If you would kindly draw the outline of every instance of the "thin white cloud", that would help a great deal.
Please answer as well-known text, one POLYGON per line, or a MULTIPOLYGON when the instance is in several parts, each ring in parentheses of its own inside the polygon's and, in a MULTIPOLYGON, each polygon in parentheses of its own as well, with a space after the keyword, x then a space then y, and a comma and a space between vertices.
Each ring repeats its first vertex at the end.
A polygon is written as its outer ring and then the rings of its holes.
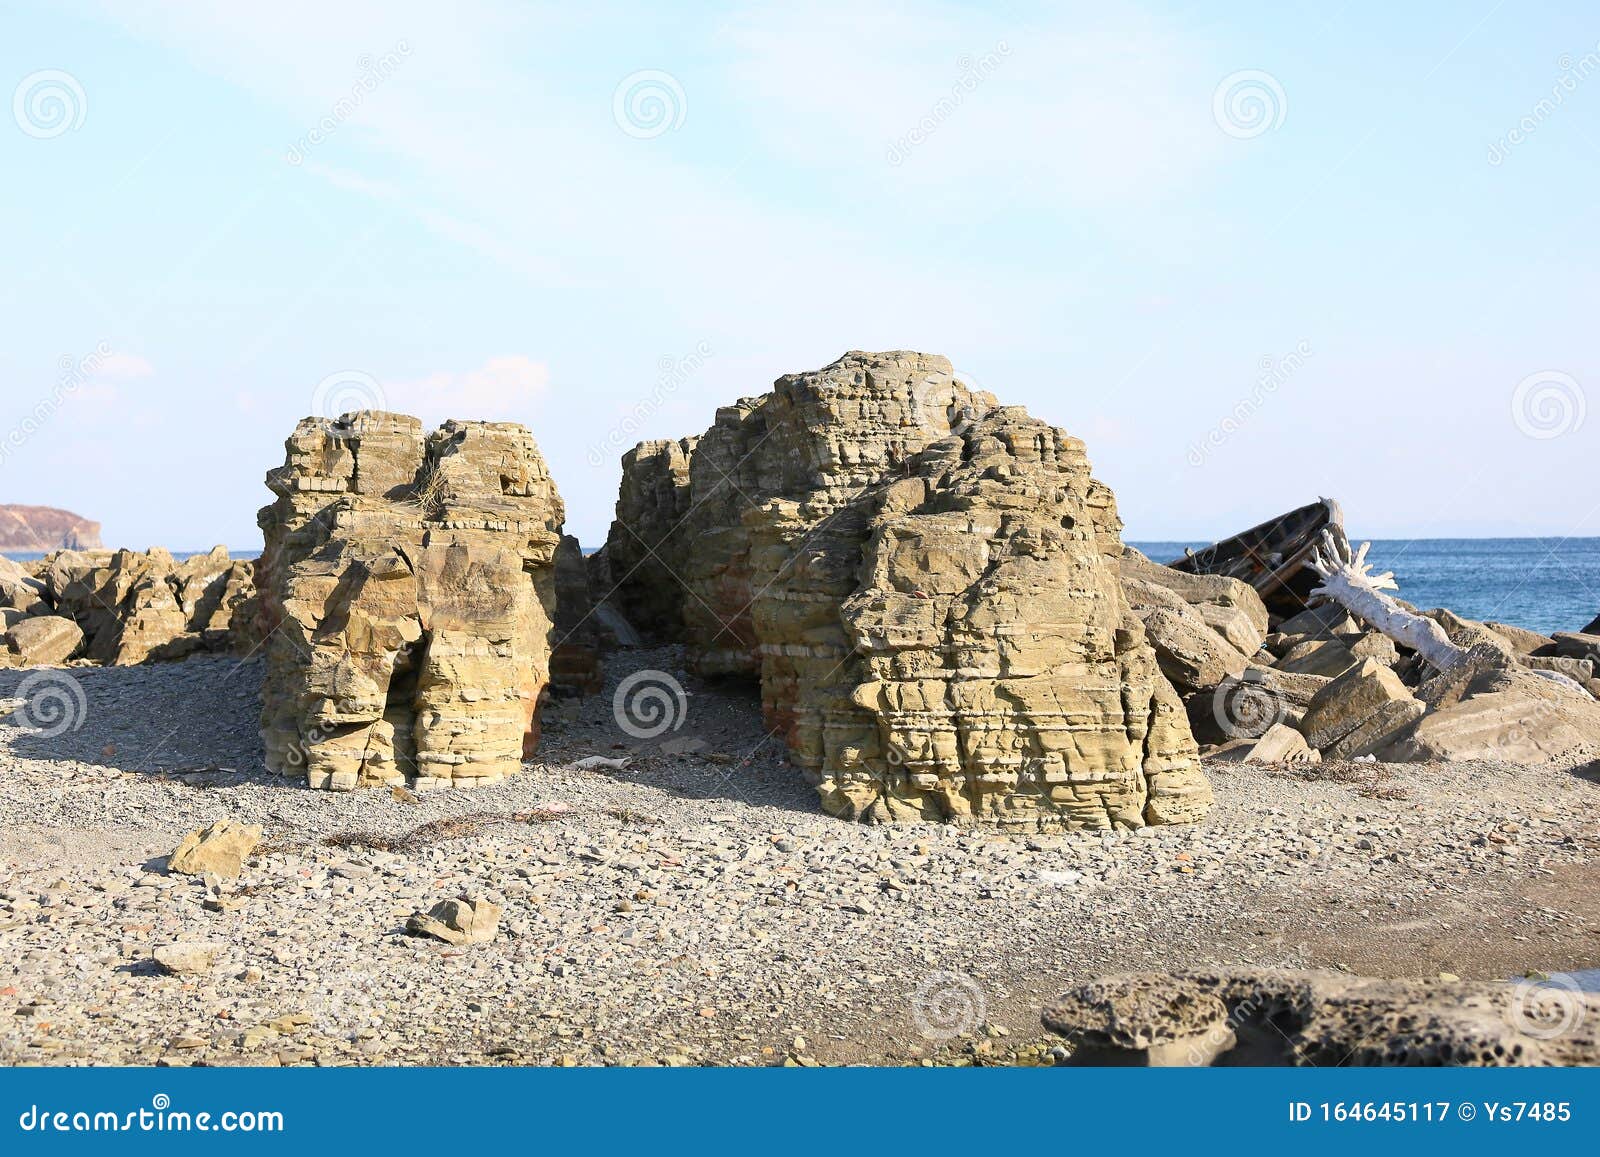
POLYGON ((744 9, 722 33, 732 51, 730 80, 754 129, 782 144, 786 155, 857 181, 868 170, 881 187, 947 203, 1118 206, 1130 198, 1158 200, 1191 192, 1193 178, 1210 166, 1226 142, 1211 123, 1206 48, 1136 5, 1062 6, 1047 22, 1029 23, 997 13, 894 1, 827 0, 806 6, 764 5, 744 9))
POLYGON ((382 383, 384 401, 391 410, 417 415, 430 424, 450 419, 531 422, 548 390, 550 379, 549 366, 523 355, 492 357, 482 367, 467 371, 439 371, 419 379, 382 383))
POLYGON ((152 365, 143 357, 123 352, 114 352, 99 361, 92 376, 97 379, 114 380, 124 380, 151 377, 155 373, 152 365))

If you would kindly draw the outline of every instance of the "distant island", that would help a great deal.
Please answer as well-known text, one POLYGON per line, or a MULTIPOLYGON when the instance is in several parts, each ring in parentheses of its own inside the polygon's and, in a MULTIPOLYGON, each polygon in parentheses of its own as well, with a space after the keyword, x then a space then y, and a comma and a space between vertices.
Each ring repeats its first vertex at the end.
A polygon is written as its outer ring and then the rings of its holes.
POLYGON ((42 506, 0 504, 0 552, 34 552, 58 549, 101 549, 100 524, 68 511, 42 506))

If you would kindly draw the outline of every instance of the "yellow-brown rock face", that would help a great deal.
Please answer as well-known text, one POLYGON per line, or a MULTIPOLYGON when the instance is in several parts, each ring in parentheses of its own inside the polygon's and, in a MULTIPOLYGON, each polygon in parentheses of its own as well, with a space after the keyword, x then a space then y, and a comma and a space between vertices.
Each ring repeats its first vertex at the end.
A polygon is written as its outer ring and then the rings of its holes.
POLYGON ((852 353, 821 371, 783 377, 767 395, 726 407, 692 450, 689 513, 663 541, 648 543, 681 579, 685 643, 701 674, 759 674, 767 720, 787 738, 793 758, 817 783, 825 810, 851 818, 977 820, 1021 827, 1103 828, 1195 820, 1212 800, 1183 711, 1122 595, 1117 565, 1120 525, 1110 491, 1092 478, 1082 442, 960 383, 944 358, 908 352, 852 353))
POLYGON ((368 784, 409 782, 418 787, 475 785, 511 774, 537 742, 536 703, 548 679, 555 597, 554 560, 565 513, 532 435, 519 424, 451 421, 428 435, 415 417, 365 411, 333 420, 304 419, 286 444, 287 461, 266 480, 279 499, 259 514, 266 544, 257 575, 268 659, 262 728, 269 766, 284 774, 305 776, 311 786, 343 791, 368 784))

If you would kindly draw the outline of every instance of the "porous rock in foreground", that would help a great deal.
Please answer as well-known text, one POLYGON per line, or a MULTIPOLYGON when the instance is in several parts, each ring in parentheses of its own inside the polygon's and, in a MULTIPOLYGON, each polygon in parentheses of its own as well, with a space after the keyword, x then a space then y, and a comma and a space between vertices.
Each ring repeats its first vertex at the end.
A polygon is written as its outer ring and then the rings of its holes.
POLYGON ((794 761, 815 779, 828 812, 858 820, 973 819, 1023 827, 1103 828, 1195 820, 1212 802, 1186 718, 1121 590, 1117 566, 1120 526, 1110 490, 1092 478, 1083 442, 959 382, 946 358, 910 352, 850 353, 820 371, 784 376, 769 393, 719 410, 715 425, 696 441, 678 444, 689 457, 686 494, 672 454, 636 452, 624 494, 669 497, 622 503, 606 551, 618 560, 649 550, 648 590, 617 567, 612 603, 634 610, 661 602, 666 570, 692 663, 702 675, 759 675, 767 720, 787 740, 794 761), (638 476, 650 461, 671 474, 654 484, 638 476))
POLYGON ((429 434, 415 417, 364 411, 336 419, 305 418, 288 440, 286 463, 266 476, 277 500, 258 515, 266 543, 258 572, 268 660, 261 727, 269 767, 284 774, 305 776, 312 787, 345 790, 368 784, 410 782, 419 787, 466 786, 499 779, 515 770, 537 742, 536 704, 548 678, 555 599, 555 560, 565 511, 529 430, 517 424, 451 421, 429 434))
POLYGON ((1508 983, 1358 978, 1339 973, 1241 969, 1237 970, 1126 974, 1099 979, 1073 989, 1043 1012, 1043 1026, 1070 1042, 1073 1064, 1177 1066, 1213 1065, 1426 1066, 1592 1065, 1600 1062, 1600 1000, 1584 994, 1570 978, 1508 983))

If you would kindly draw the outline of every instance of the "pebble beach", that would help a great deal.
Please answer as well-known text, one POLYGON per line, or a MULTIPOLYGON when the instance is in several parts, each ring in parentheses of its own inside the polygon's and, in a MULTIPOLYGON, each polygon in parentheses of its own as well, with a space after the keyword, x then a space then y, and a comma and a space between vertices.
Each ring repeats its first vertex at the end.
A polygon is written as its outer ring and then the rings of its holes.
MULTIPOLYGON (((1106 972, 1238 964, 1343 969, 1368 975, 1482 978, 1575 971, 1600 965, 1599 810, 1592 753, 1533 768, 1491 762, 1289 765, 1207 764, 1218 802, 1201 824, 1036 836, 932 824, 855 825, 831 818, 764 728, 753 690, 683 677, 690 704, 680 729, 643 741, 617 727, 611 692, 633 669, 683 670, 678 648, 618 653, 604 688, 549 727, 537 757, 503 785, 469 791, 325 793, 265 773, 257 731, 261 660, 216 657, 124 668, 73 668, 87 703, 78 728, 49 738, 0 722, 0 1062, 11 1064, 1038 1064, 1060 1059, 1060 1042, 1040 1029, 1039 1009, 1067 986, 1106 972), (265 829, 238 880, 218 881, 165 872, 165 859, 187 831, 227 816, 265 829), (485 897, 505 909, 495 941, 465 949, 405 933, 408 916, 463 893, 485 897), (202 944, 210 961, 199 973, 170 974, 154 962, 158 948, 202 944)), ((26 672, 0 672, 0 712, 26 672)))

